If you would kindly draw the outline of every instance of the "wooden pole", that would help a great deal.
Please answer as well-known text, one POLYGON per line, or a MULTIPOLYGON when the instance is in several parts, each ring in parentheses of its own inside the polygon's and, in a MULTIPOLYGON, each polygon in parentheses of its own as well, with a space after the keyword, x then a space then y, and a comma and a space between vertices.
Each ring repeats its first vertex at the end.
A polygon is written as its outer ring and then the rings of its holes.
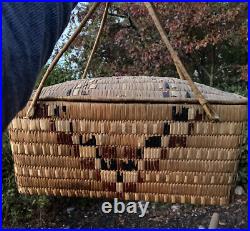
POLYGON ((94 12, 97 7, 100 3, 98 2, 96 3, 94 3, 90 8, 88 12, 76 30, 63 47, 55 57, 49 66, 42 79, 35 93, 35 95, 27 111, 27 113, 26 115, 28 118, 34 116, 35 108, 36 103, 42 90, 43 86, 49 75, 63 54, 65 52, 75 39, 82 29, 86 24, 89 19, 94 12))
POLYGON ((181 79, 183 79, 187 81, 193 92, 196 98, 199 102, 205 111, 209 119, 210 119, 214 121, 218 121, 219 117, 202 94, 198 88, 194 83, 185 68, 177 54, 170 43, 164 30, 160 22, 157 14, 152 3, 148 2, 144 3, 150 15, 153 20, 156 27, 159 32, 161 37, 167 48, 173 60, 179 75, 180 75, 181 79))
POLYGON ((100 36, 103 30, 104 26, 105 23, 107 18, 108 8, 109 8, 111 4, 108 2, 107 4, 106 2, 106 7, 105 7, 103 15, 100 26, 99 30, 97 34, 97 36, 92 49, 87 62, 86 66, 84 70, 84 72, 82 76, 82 80, 83 79, 86 77, 88 69, 92 59, 94 52, 95 52, 100 39, 100 36))

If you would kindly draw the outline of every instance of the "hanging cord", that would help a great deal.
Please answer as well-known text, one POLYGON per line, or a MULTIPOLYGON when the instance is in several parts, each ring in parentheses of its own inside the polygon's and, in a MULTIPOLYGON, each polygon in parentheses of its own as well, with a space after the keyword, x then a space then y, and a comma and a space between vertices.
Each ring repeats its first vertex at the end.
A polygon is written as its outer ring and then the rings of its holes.
POLYGON ((35 107, 40 94, 42 90, 43 86, 49 75, 63 54, 68 48, 72 43, 85 25, 100 3, 98 2, 96 3, 94 3, 90 8, 88 12, 76 30, 63 47, 55 57, 49 66, 44 75, 36 91, 32 101, 27 111, 26 117, 28 117, 29 118, 34 116, 35 111, 35 107))
POLYGON ((152 3, 148 2, 144 3, 150 15, 153 20, 155 25, 159 32, 161 37, 167 48, 173 60, 176 67, 177 71, 181 78, 182 79, 186 80, 191 88, 195 96, 196 97, 206 113, 209 119, 213 121, 218 121, 219 117, 208 102, 204 97, 196 85, 195 85, 190 76, 186 70, 180 59, 170 43, 164 30, 159 20, 158 16, 154 7, 152 3))
POLYGON ((101 22, 99 30, 97 34, 96 39, 94 43, 93 47, 89 56, 88 59, 86 66, 84 70, 84 72, 81 78, 84 79, 86 77, 88 69, 92 59, 93 55, 96 50, 97 47, 100 40, 100 37, 102 32, 107 18, 108 10, 111 4, 112 3, 107 2, 105 7, 101 22))

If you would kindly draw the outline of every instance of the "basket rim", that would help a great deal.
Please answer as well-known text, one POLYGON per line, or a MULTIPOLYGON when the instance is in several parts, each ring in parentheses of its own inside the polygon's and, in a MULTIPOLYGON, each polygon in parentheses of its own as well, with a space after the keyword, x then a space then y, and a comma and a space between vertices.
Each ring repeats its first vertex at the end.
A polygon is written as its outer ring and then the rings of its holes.
MULTIPOLYGON (((179 104, 196 104, 200 105, 199 101, 195 99, 185 98, 187 99, 175 98, 158 99, 146 98, 139 99, 129 98, 108 97, 106 98, 96 97, 92 98, 87 96, 65 96, 63 97, 43 97, 38 99, 38 101, 55 101, 76 102, 83 102, 104 103, 139 103, 160 104, 164 104, 168 103, 170 104, 174 103, 179 104)), ((246 105, 248 104, 248 100, 247 98, 243 98, 241 99, 232 101, 224 100, 209 100, 208 102, 212 104, 231 105, 246 105)), ((28 100, 32 102, 32 98, 28 100)))

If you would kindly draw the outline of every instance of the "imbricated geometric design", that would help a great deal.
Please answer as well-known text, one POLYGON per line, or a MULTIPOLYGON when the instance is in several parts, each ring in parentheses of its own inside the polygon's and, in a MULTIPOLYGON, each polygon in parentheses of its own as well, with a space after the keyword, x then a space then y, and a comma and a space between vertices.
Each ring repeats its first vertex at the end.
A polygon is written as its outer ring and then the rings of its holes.
POLYGON ((137 77, 112 77, 70 81, 44 88, 37 105, 34 118, 25 118, 30 101, 10 124, 9 131, 14 161, 17 186, 20 193, 69 196, 118 198, 128 200, 144 200, 177 203, 210 204, 225 204, 229 203, 232 190, 235 184, 239 159, 245 124, 247 120, 247 99, 238 95, 221 91, 201 84, 196 85, 218 114, 220 118, 220 122, 210 122, 201 106, 194 97, 186 81, 173 78, 141 76, 137 77))

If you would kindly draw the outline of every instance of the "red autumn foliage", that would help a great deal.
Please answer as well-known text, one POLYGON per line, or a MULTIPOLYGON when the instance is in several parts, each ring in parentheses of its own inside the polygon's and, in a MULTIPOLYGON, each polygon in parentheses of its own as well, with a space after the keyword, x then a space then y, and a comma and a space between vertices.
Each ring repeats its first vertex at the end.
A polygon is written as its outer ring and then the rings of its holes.
MULTIPOLYGON (((226 71, 231 73, 237 71, 239 66, 246 65, 247 60, 246 56, 247 50, 247 3, 155 3, 161 21, 167 33, 172 45, 176 50, 185 64, 190 74, 197 72, 195 76, 199 79, 204 79, 212 85, 214 81, 220 77, 226 71), (241 49, 241 58, 234 60, 230 53, 230 49, 241 49)), ((109 11, 109 14, 105 30, 101 38, 101 43, 93 59, 90 69, 91 76, 106 75, 163 75, 167 76, 176 74, 172 61, 143 3, 113 3, 109 11)), ((75 51, 70 57, 71 60, 81 65, 85 62, 92 46, 100 21, 101 16, 103 12, 104 4, 102 4, 93 17, 90 24, 76 41, 72 47, 75 51)), ((86 13, 88 6, 83 5, 78 8, 74 18, 75 22, 81 20, 86 13)))

